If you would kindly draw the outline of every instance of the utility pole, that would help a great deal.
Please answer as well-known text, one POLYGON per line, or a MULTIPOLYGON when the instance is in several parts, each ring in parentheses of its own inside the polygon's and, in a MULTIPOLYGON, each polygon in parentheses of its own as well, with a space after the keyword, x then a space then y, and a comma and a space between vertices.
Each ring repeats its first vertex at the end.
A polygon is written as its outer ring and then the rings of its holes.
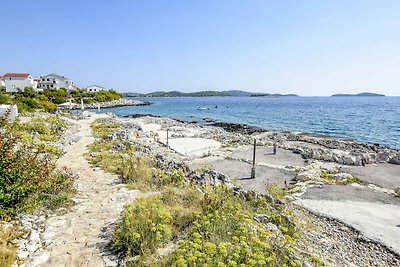
POLYGON ((254 138, 253 153, 253 161, 251 171, 251 177, 249 178, 254 179, 255 177, 255 168, 256 152, 256 141, 254 138))

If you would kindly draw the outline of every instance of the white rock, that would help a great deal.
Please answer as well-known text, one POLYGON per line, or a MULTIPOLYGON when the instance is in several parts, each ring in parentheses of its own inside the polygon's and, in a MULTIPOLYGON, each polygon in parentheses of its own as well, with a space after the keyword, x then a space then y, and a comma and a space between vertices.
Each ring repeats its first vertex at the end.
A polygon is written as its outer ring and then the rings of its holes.
POLYGON ((347 173, 339 173, 334 175, 333 174, 332 178, 338 180, 344 181, 350 178, 352 178, 352 175, 347 173))
POLYGON ((23 260, 28 258, 29 254, 29 252, 25 250, 22 250, 18 251, 18 255, 17 253, 18 258, 23 259, 23 260))
POLYGON ((35 255, 34 260, 25 266, 30 267, 34 267, 39 266, 46 262, 49 258, 51 256, 47 253, 41 253, 43 254, 39 254, 35 255))

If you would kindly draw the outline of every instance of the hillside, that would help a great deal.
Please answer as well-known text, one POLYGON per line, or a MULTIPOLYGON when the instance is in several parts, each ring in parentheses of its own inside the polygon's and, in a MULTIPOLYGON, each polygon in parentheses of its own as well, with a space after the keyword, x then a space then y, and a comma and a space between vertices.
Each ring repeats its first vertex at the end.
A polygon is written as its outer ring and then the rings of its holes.
POLYGON ((229 90, 227 91, 203 91, 187 93, 178 91, 158 91, 150 93, 124 93, 123 95, 126 97, 209 97, 216 96, 237 97, 242 97, 265 96, 273 97, 292 96, 296 96, 298 95, 290 94, 287 95, 279 94, 257 93, 238 90, 229 90))

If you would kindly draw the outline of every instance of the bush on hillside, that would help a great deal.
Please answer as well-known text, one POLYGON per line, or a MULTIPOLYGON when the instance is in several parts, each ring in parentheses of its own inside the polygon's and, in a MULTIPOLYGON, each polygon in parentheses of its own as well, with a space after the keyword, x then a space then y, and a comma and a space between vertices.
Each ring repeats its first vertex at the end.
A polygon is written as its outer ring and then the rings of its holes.
POLYGON ((96 92, 95 95, 95 99, 99 102, 104 102, 116 100, 120 99, 122 96, 122 95, 113 90, 108 90, 110 91, 101 90, 103 91, 96 92))
MULTIPOLYGON (((22 143, 24 130, 16 123, 10 124, 3 119, 0 122, 0 218, 6 219, 23 212, 30 212, 41 206, 56 207, 60 204, 66 203, 74 191, 72 184, 72 176, 65 172, 56 172, 54 163, 48 155, 32 143, 22 143)), ((51 129, 34 122, 34 129, 40 131, 39 135, 51 136, 51 129)))
MULTIPOLYGON (((194 187, 188 187, 181 189, 167 189, 159 195, 136 200, 133 204, 126 206, 123 212, 121 221, 118 225, 114 235, 113 242, 115 249, 129 259, 126 266, 301 266, 300 262, 289 257, 293 251, 294 223, 284 225, 293 229, 278 234, 254 219, 254 212, 260 210, 251 203, 235 196, 232 190, 224 186, 210 187, 202 187, 202 193, 194 187), (154 253, 170 242, 178 244, 171 253, 154 262, 154 253)), ((278 228, 283 228, 281 224, 277 223, 278 228)))
POLYGON ((71 97, 73 102, 80 104, 82 99, 86 105, 95 102, 104 102, 121 99, 122 95, 113 90, 107 91, 102 91, 93 93, 78 89, 69 93, 65 88, 55 89, 48 89, 41 92, 35 92, 32 87, 27 87, 22 91, 14 93, 6 93, 5 90, 0 90, 0 104, 7 104, 16 103, 20 112, 23 113, 28 113, 40 110, 53 113, 57 110, 57 105, 67 102, 71 97))

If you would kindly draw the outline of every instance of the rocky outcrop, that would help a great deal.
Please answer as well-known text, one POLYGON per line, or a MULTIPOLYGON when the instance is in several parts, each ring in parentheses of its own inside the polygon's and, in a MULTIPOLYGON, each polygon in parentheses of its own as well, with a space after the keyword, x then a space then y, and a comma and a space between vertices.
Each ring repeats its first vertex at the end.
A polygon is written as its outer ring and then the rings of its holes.
MULTIPOLYGON (((150 102, 137 100, 119 99, 121 100, 116 100, 107 102, 103 102, 87 104, 84 104, 84 108, 87 109, 97 109, 100 105, 100 108, 110 108, 126 106, 144 106, 153 104, 150 102)), ((80 106, 77 106, 77 108, 80 108, 80 106)))
POLYGON ((243 134, 249 134, 265 132, 267 131, 263 129, 258 127, 250 126, 245 124, 233 123, 219 122, 215 122, 209 119, 205 121, 208 122, 210 126, 220 127, 224 129, 229 132, 239 132, 243 134))
POLYGON ((400 153, 396 154, 398 155, 393 155, 391 158, 390 156, 389 163, 400 165, 400 153))

